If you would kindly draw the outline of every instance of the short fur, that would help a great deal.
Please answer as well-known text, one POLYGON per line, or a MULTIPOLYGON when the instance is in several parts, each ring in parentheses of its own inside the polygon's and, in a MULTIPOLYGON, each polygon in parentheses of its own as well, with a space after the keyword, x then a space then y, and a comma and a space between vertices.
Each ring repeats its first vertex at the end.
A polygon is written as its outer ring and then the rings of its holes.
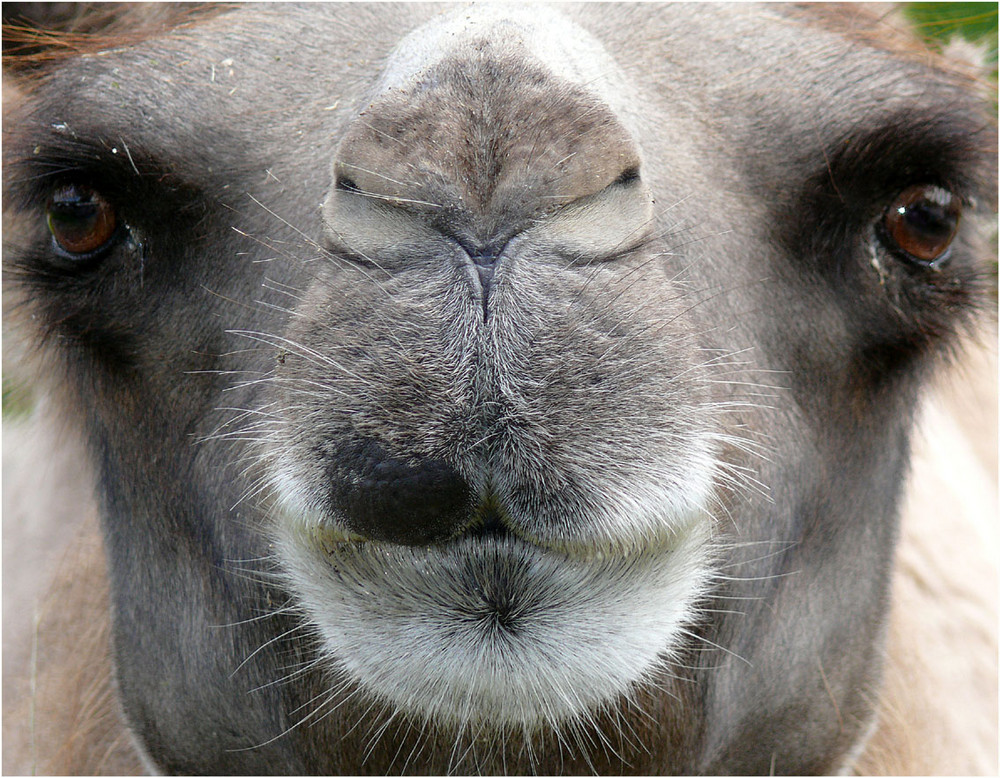
MULTIPOLYGON (((107 565, 115 691, 140 758, 162 772, 805 773, 849 770, 894 714, 879 698, 901 503, 920 388, 973 322, 989 286, 980 229, 995 208, 995 129, 972 80, 913 51, 865 11, 766 6, 395 7, 391 6, 228 7, 175 29, 143 32, 118 49, 87 52, 35 72, 5 119, 4 313, 90 467, 107 565), (929 268, 901 255, 886 236, 882 217, 898 192, 921 183, 947 189, 964 202, 963 223, 947 261, 929 268), (55 186, 89 185, 113 203, 121 229, 111 248, 81 260, 54 249, 44 211, 55 186)), ((77 763, 94 770, 128 760, 118 729, 95 730, 77 763)), ((85 592, 89 612, 102 606, 99 574, 85 592)), ((106 679, 89 692, 113 718, 106 679)), ((905 643, 906 627, 890 632, 892 656, 905 643)))

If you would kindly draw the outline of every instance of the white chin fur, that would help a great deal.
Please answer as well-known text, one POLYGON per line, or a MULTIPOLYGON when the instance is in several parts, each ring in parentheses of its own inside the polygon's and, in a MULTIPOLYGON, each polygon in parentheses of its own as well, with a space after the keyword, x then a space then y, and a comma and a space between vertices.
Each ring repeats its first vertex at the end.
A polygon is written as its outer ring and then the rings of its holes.
POLYGON ((595 554, 586 559, 546 550, 512 537, 468 537, 443 546, 417 548, 373 543, 334 542, 300 518, 282 517, 280 551, 294 587, 312 622, 318 627, 330 662, 391 708, 444 723, 490 722, 499 726, 535 727, 585 715, 629 692, 661 666, 675 651, 709 578, 708 547, 711 520, 701 514, 672 536, 669 548, 648 549, 624 556, 595 554))

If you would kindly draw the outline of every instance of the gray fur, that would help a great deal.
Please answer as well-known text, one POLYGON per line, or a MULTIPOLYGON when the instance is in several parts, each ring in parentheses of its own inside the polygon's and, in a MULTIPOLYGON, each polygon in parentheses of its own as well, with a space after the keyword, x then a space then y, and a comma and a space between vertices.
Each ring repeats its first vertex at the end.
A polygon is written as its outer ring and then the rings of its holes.
POLYGON ((871 731, 911 417, 921 381, 970 320, 982 290, 977 223, 991 218, 995 135, 966 79, 906 51, 859 10, 807 13, 791 6, 438 7, 348 5, 238 8, 135 46, 79 57, 47 74, 5 136, 7 202, 19 227, 5 236, 5 294, 50 383, 84 433, 94 465, 111 582, 116 674, 125 714, 150 763, 167 772, 470 772, 803 773, 842 770, 871 731), (900 189, 923 182, 948 187, 966 202, 963 229, 942 267, 918 267, 894 254, 878 231, 883 212, 900 189), (42 213, 52 180, 89 182, 116 202, 127 237, 86 268, 53 259, 42 213))

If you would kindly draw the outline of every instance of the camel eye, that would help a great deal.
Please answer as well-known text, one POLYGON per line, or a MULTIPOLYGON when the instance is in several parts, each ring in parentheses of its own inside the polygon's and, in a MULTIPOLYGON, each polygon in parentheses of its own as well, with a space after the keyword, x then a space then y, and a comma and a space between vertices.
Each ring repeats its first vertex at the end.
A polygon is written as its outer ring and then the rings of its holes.
POLYGON ((903 190, 894 200, 884 215, 882 224, 888 247, 908 260, 924 266, 939 266, 949 259, 951 244, 957 232, 961 214, 961 201, 945 189, 930 185, 916 185, 903 190))
POLYGON ((85 260, 95 258, 111 246, 116 236, 118 223, 115 209, 106 199, 93 189, 84 185, 67 185, 56 190, 51 196, 47 204, 47 224, 52 236, 55 249, 64 259, 85 260))

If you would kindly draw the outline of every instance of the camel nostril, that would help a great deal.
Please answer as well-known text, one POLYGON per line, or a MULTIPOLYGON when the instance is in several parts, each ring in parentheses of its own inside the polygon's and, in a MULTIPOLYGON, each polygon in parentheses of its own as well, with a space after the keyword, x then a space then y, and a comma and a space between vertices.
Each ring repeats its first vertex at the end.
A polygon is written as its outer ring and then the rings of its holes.
POLYGON ((408 545, 427 545, 444 541, 457 534, 469 520, 470 506, 470 490, 464 479, 445 461, 438 459, 407 460, 390 456, 377 444, 365 442, 341 454, 336 465, 329 469, 329 500, 332 508, 351 530, 368 539, 408 545))

